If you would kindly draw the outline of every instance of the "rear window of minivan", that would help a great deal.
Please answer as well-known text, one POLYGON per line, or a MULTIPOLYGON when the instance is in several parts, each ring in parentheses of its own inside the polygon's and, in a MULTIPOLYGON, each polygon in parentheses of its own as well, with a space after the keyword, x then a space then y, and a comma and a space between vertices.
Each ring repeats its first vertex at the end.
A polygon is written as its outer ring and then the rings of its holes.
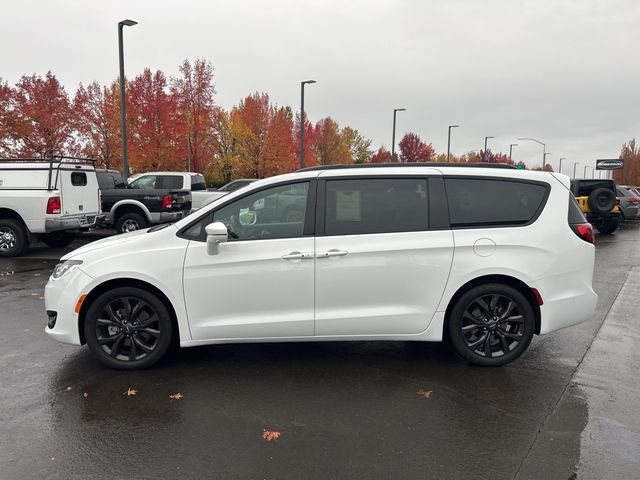
POLYGON ((515 180, 489 179, 482 178, 445 178, 445 182, 451 227, 510 226, 525 225, 531 223, 538 215, 544 205, 549 187, 542 183, 527 182, 515 180))

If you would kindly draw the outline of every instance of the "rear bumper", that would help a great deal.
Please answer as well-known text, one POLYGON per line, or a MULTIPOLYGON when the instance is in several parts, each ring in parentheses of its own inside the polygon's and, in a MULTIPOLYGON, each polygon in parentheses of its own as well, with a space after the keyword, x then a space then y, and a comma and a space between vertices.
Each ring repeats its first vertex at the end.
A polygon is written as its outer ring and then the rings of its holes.
POLYGON ((151 214, 152 223, 156 224, 161 223, 175 222, 185 217, 190 214, 190 211, 180 211, 176 212, 155 212, 151 214))
POLYGON ((92 228, 100 224, 104 221, 105 216, 96 214, 87 214, 85 215, 70 216, 55 218, 49 218, 45 219, 45 231, 46 233, 64 230, 75 230, 79 229, 92 228))
POLYGON ((540 309, 541 315, 540 334, 548 333, 589 320, 594 315, 598 298, 591 285, 591 281, 581 281, 575 276, 562 275, 530 283, 531 287, 538 289, 544 302, 540 309))

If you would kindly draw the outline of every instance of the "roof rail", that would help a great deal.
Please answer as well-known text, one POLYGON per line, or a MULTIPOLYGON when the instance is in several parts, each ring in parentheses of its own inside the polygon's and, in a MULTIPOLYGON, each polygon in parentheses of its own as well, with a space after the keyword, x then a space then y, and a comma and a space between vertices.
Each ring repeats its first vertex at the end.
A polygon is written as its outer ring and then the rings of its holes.
POLYGON ((79 157, 59 155, 54 155, 50 157, 26 157, 16 158, 0 157, 0 162, 11 163, 15 162, 36 163, 50 163, 48 164, 57 163, 90 163, 94 165, 97 160, 83 157, 79 157))
POLYGON ((309 171, 350 169, 354 168, 358 169, 363 168, 371 168, 410 167, 453 167, 476 168, 514 169, 517 168, 513 165, 502 163, 489 163, 485 162, 467 163, 437 162, 399 162, 395 163, 376 163, 354 164, 342 164, 318 166, 299 169, 298 172, 309 171))

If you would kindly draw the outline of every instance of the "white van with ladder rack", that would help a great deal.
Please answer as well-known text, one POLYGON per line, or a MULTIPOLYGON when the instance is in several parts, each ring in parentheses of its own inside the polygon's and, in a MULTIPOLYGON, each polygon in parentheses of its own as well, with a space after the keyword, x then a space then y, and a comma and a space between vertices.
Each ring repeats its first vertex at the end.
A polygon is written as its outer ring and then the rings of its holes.
POLYGON ((100 194, 93 160, 75 157, 55 156, 50 158, 0 158, 0 257, 11 257, 18 256, 26 250, 30 242, 39 239, 48 245, 54 247, 64 247, 74 240, 74 231, 83 230, 96 226, 102 220, 100 194))

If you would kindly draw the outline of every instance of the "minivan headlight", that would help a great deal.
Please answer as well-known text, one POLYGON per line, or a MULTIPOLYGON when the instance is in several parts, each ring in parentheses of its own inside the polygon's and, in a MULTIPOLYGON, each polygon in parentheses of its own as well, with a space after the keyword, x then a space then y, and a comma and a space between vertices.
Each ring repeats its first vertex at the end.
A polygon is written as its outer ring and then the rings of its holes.
POLYGON ((57 264, 54 268, 51 275, 51 280, 56 280, 60 278, 79 265, 83 263, 81 260, 67 260, 57 264))

